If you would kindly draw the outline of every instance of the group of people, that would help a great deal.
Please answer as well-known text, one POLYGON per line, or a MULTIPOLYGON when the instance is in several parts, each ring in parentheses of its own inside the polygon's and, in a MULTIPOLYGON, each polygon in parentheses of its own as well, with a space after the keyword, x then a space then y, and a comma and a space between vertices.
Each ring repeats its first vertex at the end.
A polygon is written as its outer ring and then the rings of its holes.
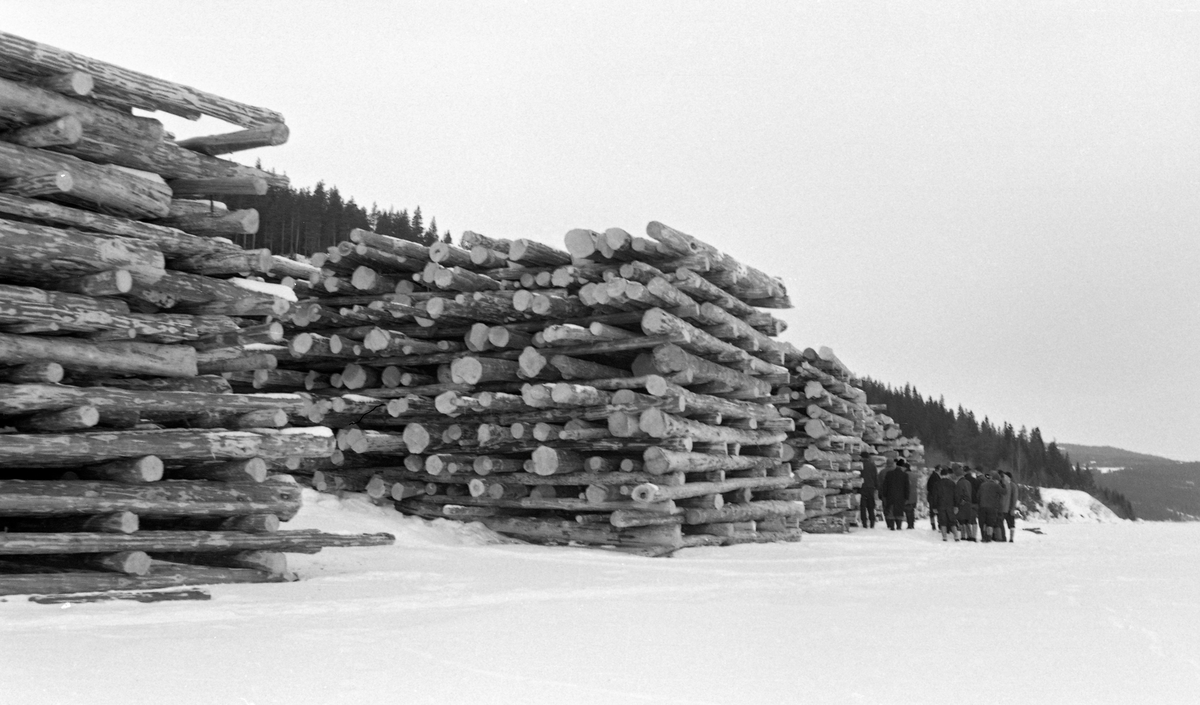
MULTIPOLYGON (((964 465, 937 466, 932 470, 925 486, 932 529, 941 532, 942 540, 982 542, 1012 542, 1015 525, 1015 512, 1017 504, 1017 486, 1011 474, 1003 471, 987 472, 964 465)), ((860 498, 860 525, 864 528, 874 528, 876 521, 876 494, 880 499, 883 516, 889 530, 915 529, 915 511, 920 489, 920 477, 902 457, 880 475, 869 451, 861 454, 863 465, 860 498)))

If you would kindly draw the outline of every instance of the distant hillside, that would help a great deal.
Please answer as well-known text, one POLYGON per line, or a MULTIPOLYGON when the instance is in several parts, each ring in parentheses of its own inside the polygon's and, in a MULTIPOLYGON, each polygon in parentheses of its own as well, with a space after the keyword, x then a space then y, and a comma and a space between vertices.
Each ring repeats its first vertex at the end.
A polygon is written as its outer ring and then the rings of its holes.
POLYGON ((1138 453, 1108 446, 1090 446, 1065 443, 1060 443, 1059 448, 1070 455, 1072 461, 1087 464, 1094 463, 1099 466, 1106 467, 1139 467, 1149 465, 1157 466, 1164 465, 1178 465, 1182 463, 1167 458, 1146 454, 1138 453))
POLYGON ((1061 448, 1068 453, 1072 461, 1088 466, 1125 469, 1093 474, 1097 485, 1122 494, 1133 504, 1138 517, 1146 520, 1191 521, 1200 520, 1200 462, 1181 462, 1166 458, 1105 446, 1087 446, 1062 443, 1061 448))

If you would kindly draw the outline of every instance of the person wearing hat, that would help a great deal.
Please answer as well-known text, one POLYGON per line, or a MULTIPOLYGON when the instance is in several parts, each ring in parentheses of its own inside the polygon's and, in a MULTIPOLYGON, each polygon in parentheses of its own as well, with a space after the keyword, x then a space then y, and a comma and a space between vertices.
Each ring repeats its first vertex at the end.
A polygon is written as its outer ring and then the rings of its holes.
POLYGON ((956 519, 956 483, 951 468, 946 468, 943 472, 937 486, 936 496, 938 520, 943 541, 947 541, 951 534, 956 542, 960 541, 959 532, 959 526, 956 519))
POLYGON ((971 541, 976 541, 974 530, 975 514, 973 508, 973 487, 969 473, 969 466, 960 466, 956 473, 955 491, 954 496, 955 500, 956 520, 961 530, 962 540, 971 541))
POLYGON ((889 529, 895 530, 903 529, 904 509, 908 498, 909 484, 906 463, 903 459, 897 459, 895 467, 886 473, 882 481, 881 493, 883 497, 885 518, 889 529))
POLYGON ((874 528, 876 519, 875 512, 875 495, 878 489, 878 473, 869 451, 863 450, 860 454, 862 465, 861 477, 863 482, 860 488, 860 526, 864 528, 874 528))
POLYGON ((908 496, 904 506, 904 511, 907 524, 907 529, 915 529, 915 524, 916 506, 918 501, 921 485, 921 478, 917 470, 905 461, 909 485, 908 496))
POLYGON ((938 531, 938 508, 937 493, 939 484, 942 478, 943 467, 937 464, 934 469, 930 474, 926 486, 926 496, 932 530, 938 531))
POLYGON ((979 520, 982 542, 987 543, 993 541, 1000 533, 999 525, 1003 499, 1007 494, 998 481, 992 477, 992 473, 985 473, 984 480, 980 487, 979 494, 980 515, 979 520))

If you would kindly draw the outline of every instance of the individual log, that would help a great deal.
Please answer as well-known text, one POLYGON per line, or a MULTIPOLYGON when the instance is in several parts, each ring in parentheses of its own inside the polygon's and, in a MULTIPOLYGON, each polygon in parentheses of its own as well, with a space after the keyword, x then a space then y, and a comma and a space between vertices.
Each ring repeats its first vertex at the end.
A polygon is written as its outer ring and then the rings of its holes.
POLYGON ((229 243, 198 237, 176 229, 87 211, 53 203, 0 194, 0 213, 48 224, 76 228, 108 238, 117 237, 138 240, 152 245, 168 257, 187 256, 237 247, 229 243))
POLYGON ((642 412, 639 421, 639 427, 646 433, 656 438, 678 438, 687 437, 699 441, 715 443, 735 443, 745 446, 766 445, 783 442, 786 438, 786 432, 756 431, 704 424, 690 419, 680 418, 656 408, 651 408, 642 412))
POLYGON ((520 364, 514 361, 495 358, 470 356, 457 359, 451 363, 451 372, 452 380, 456 383, 476 385, 484 382, 499 381, 518 381, 522 378, 518 374, 521 368, 520 364))
POLYGON ((164 472, 164 465, 159 457, 152 455, 142 457, 122 459, 96 465, 92 465, 76 470, 77 474, 84 480, 98 480, 130 484, 137 484, 155 482, 163 478, 164 472))
POLYGON ((644 503, 654 503, 728 492, 740 489, 752 489, 756 490, 786 487, 795 481, 789 476, 783 477, 740 478, 729 479, 719 482, 690 482, 684 485, 675 487, 664 487, 651 483, 639 485, 632 490, 631 497, 634 501, 644 503))
POLYGON ((147 484, 122 484, 110 482, 0 480, 0 516, 40 517, 105 514, 126 511, 142 516, 165 517, 233 517, 254 514, 273 514, 286 521, 294 516, 300 507, 300 486, 273 483, 255 484, 218 484, 201 481, 181 481, 147 484))
POLYGON ((180 147, 208 155, 214 156, 263 147, 283 145, 287 142, 289 135, 289 128, 281 122, 269 122, 243 130, 230 133, 190 138, 177 142, 180 147))
POLYGON ((54 362, 33 362, 0 369, 0 382, 16 384, 28 383, 55 384, 63 380, 64 374, 63 366, 54 362))
POLYGON ((167 470, 166 476, 172 479, 207 480, 225 482, 262 482, 266 479, 268 472, 268 466, 265 460, 258 457, 221 463, 211 463, 174 467, 167 470))
POLYGON ((565 473, 582 472, 584 460, 577 452, 544 446, 540 446, 532 453, 533 473, 539 475, 551 475, 565 473))
POLYGON ((0 595, 38 594, 42 595, 80 593, 121 590, 147 590, 192 585, 235 583, 283 582, 289 578, 257 570, 218 568, 154 562, 147 575, 139 576, 90 571, 84 572, 29 572, 28 563, 5 562, 0 562, 0 595), (6 572, 6 570, 20 570, 15 574, 6 572))
POLYGON ((528 266, 558 266, 570 264, 572 259, 569 254, 535 241, 526 239, 519 239, 512 242, 508 251, 508 261, 528 266))
POLYGON ((47 122, 16 129, 0 134, 0 140, 11 142, 25 147, 40 148, 75 145, 82 139, 84 133, 81 121, 76 116, 66 115, 47 122))
POLYGON ((676 374, 685 381, 680 383, 684 386, 709 383, 726 392, 737 392, 749 398, 767 397, 770 393, 771 385, 764 381, 692 355, 673 343, 657 346, 653 351, 653 360, 656 368, 662 373, 676 374))
POLYGON ((137 218, 153 218, 165 216, 169 210, 171 191, 166 185, 132 175, 110 166, 91 164, 71 156, 46 152, 0 141, 0 178, 19 178, 66 171, 70 174, 72 187, 68 194, 59 195, 72 203, 80 203, 137 218))
POLYGON ((327 534, 310 531, 290 531, 259 534, 225 531, 208 532, 198 531, 140 531, 132 534, 48 533, 9 533, 0 538, 0 555, 75 554, 127 551, 145 551, 155 553, 186 552, 208 552, 277 551, 314 553, 325 547, 379 546, 392 544, 395 539, 391 534, 327 534))
POLYGON ((772 518, 804 518, 805 510, 803 503, 775 500, 766 500, 737 504, 728 504, 716 509, 688 508, 685 512, 684 522, 688 524, 698 524, 755 521, 760 521, 772 518))
POLYGON ((605 545, 613 545, 678 547, 684 543, 679 525, 625 528, 600 525, 581 525, 576 522, 565 520, 552 520, 518 517, 481 517, 477 520, 494 531, 536 542, 567 543, 575 542, 605 545))
POLYGON ((94 95, 124 105, 129 105, 149 110, 160 110, 191 119, 205 115, 246 127, 283 122, 282 116, 276 112, 230 100, 180 84, 164 80, 7 33, 0 33, 0 54, 9 66, 4 70, 7 75, 46 77, 73 71, 82 71, 91 75, 95 83, 94 95))
POLYGON ((276 395, 236 395, 224 393, 160 391, 98 387, 80 387, 40 384, 26 384, 12 385, 0 384, 0 415, 14 415, 64 409, 85 404, 94 406, 102 412, 115 409, 135 408, 147 418, 165 420, 185 419, 201 410, 215 411, 230 414, 240 414, 258 410, 283 410, 290 414, 300 414, 310 402, 308 397, 298 394, 276 395))
POLYGON ((713 455, 701 453, 680 452, 658 447, 650 447, 643 452, 643 466, 645 471, 655 475, 678 472, 693 473, 732 470, 766 469, 777 465, 778 461, 766 457, 713 455))
POLYGON ((0 334, 0 364, 10 365, 44 361, 55 362, 73 370, 138 375, 152 375, 168 377, 193 377, 197 375, 195 350, 186 346, 153 344, 136 342, 113 342, 91 343, 74 339, 0 334))
POLYGON ((290 576, 286 556, 283 552, 269 551, 252 551, 227 553, 154 553, 153 559, 179 564, 188 564, 240 569, 250 569, 278 576, 290 576))
POLYGON ((95 237, 84 233, 0 219, 0 272, 13 281, 24 281, 37 284, 48 280, 63 279, 117 269, 127 269, 140 283, 151 284, 158 281, 164 274, 165 261, 162 252, 134 240, 95 237))
POLYGON ((261 432, 171 429, 148 431, 112 431, 57 434, 0 434, 0 463, 12 467, 60 467, 153 455, 172 460, 201 460, 296 456, 319 457, 332 450, 332 439, 313 436, 311 441, 295 433, 281 437, 268 434, 264 428, 261 432))
POLYGON ((5 517, 0 519, 0 532, 82 531, 87 532, 114 533, 133 533, 139 529, 139 516, 127 510, 105 514, 72 516, 68 517, 39 518, 5 517))
POLYGON ((36 414, 24 420, 17 424, 18 430, 26 433, 49 432, 57 432, 86 429, 97 425, 100 419, 100 412, 93 406, 85 405, 54 411, 49 411, 36 414))
MULTIPOLYGON (((256 234, 260 226, 260 218, 257 210, 252 208, 217 214, 195 213, 171 217, 158 222, 163 225, 179 229, 192 234, 208 237, 233 237, 256 234)), ((271 256, 271 262, 254 269, 239 269, 234 272, 273 272, 276 260, 271 256)))
POLYGON ((81 138, 147 151, 162 141, 165 133, 163 126, 158 120, 139 117, 89 101, 79 100, 47 86, 28 82, 18 82, 0 78, 0 116, 4 121, 20 125, 38 125, 65 118, 73 119, 81 126, 81 138))

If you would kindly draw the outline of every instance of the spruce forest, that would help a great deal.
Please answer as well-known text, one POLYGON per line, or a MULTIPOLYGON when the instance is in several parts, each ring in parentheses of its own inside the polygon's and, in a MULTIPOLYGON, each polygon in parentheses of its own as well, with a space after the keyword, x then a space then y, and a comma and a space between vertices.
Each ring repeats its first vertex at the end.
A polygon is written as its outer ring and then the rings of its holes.
POLYGON ((237 238, 237 244, 248 249, 266 248, 277 254, 312 254, 346 240, 350 231, 356 228, 371 229, 379 233, 428 245, 439 239, 450 242, 450 232, 439 233, 435 217, 426 225, 419 205, 411 214, 406 210, 381 210, 373 204, 369 210, 356 203, 353 198, 345 199, 336 187, 327 187, 319 181, 313 188, 271 188, 265 196, 229 196, 221 199, 232 209, 253 208, 259 211, 260 223, 258 233, 237 238))
MULTIPOLYGON (((887 413, 899 423, 906 435, 918 437, 925 446, 929 463, 964 462, 980 468, 1010 470, 1021 484, 1082 490, 1091 494, 1124 518, 1134 518, 1133 506, 1123 494, 1097 485, 1090 471, 1077 464, 1052 441, 1046 443, 1039 428, 1015 430, 1010 423, 997 427, 986 418, 979 422, 974 413, 961 407, 951 411, 941 399, 925 398, 909 385, 897 389, 866 377, 862 382, 871 404, 887 404, 887 413)), ((450 242, 450 232, 440 232, 433 217, 427 227, 419 205, 411 214, 406 210, 380 209, 374 204, 369 210, 342 196, 337 188, 319 182, 312 188, 272 188, 266 196, 227 197, 225 201, 230 208, 256 208, 261 216, 259 232, 242 237, 237 244, 247 248, 267 248, 279 254, 311 254, 346 240, 351 229, 362 228, 427 245, 439 240, 450 242)))
POLYGON ((866 377, 861 384, 871 404, 887 404, 887 414, 897 421, 905 434, 920 438, 926 449, 926 459, 931 464, 961 462, 990 471, 997 469, 1011 471, 1019 483, 1026 485, 1083 490, 1099 500, 1123 518, 1136 519, 1131 502, 1121 493, 1097 485, 1091 471, 1072 462, 1068 454, 1060 450, 1055 441, 1046 442, 1039 428, 1017 430, 1008 422, 999 428, 986 417, 980 422, 974 413, 959 406, 956 411, 949 409, 943 399, 925 398, 909 384, 897 389, 866 377))

